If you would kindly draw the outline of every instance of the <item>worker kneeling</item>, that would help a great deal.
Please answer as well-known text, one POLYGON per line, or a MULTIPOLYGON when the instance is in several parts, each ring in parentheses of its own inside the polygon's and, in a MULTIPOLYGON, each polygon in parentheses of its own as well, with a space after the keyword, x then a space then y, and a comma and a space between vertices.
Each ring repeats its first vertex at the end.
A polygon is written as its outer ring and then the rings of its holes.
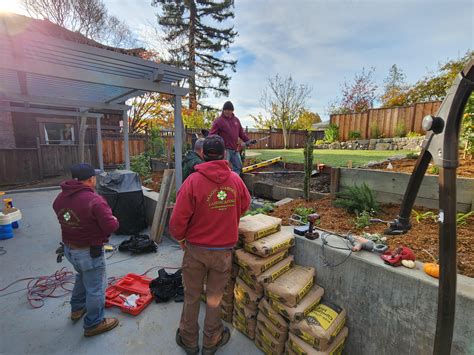
POLYGON ((189 176, 179 190, 176 203, 170 222, 170 232, 178 241, 185 252, 182 265, 184 286, 184 304, 179 328, 176 334, 176 342, 189 354, 199 354, 199 330, 198 319, 200 304, 200 296, 203 290, 204 279, 207 278, 206 291, 207 301, 202 354, 213 354, 230 340, 230 330, 222 325, 220 306, 225 287, 229 279, 232 266, 232 250, 238 239, 238 226, 240 217, 249 208, 250 198, 248 190, 238 175, 230 170, 229 163, 225 160, 225 149, 223 139, 215 134, 206 138, 203 145, 204 163, 195 166, 196 173, 189 176))

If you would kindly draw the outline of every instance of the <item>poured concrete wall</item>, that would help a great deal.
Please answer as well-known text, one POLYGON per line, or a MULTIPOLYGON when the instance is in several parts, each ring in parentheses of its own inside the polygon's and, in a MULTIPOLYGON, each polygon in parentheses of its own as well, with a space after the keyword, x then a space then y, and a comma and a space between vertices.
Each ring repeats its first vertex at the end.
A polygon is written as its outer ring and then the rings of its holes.
MULTIPOLYGON (((411 174, 376 170, 357 169, 341 168, 339 189, 341 190, 346 187, 364 183, 375 192, 377 201, 387 203, 401 203, 411 174)), ((423 180, 415 202, 415 206, 421 206, 438 209, 439 207, 439 190, 438 177, 426 175, 423 180)), ((466 212, 472 210, 474 201, 474 179, 470 178, 457 178, 457 211, 466 212)))
MULTIPOLYGON (((421 272, 421 263, 417 263, 418 270, 412 270, 402 267, 395 268, 384 264, 378 255, 366 252, 353 253, 342 265, 335 267, 324 266, 321 239, 311 241, 297 236, 296 244, 293 250, 296 264, 314 266, 317 271, 316 282, 325 288, 324 298, 346 308, 348 316, 347 325, 349 329, 349 335, 345 349, 347 354, 432 354, 436 324, 438 281, 421 272)), ((456 314, 452 354, 474 354, 474 279, 458 275, 456 314)), ((336 264, 344 260, 348 252, 325 247, 326 258, 329 263, 336 264)), ((344 241, 340 238, 332 236, 327 240, 331 245, 344 246, 344 241)))

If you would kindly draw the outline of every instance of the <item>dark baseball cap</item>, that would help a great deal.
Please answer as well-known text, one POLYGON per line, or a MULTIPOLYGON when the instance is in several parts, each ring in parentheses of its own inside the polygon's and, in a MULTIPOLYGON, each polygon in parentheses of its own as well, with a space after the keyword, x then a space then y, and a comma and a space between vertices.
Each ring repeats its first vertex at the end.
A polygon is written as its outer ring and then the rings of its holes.
POLYGON ((221 136, 215 135, 210 135, 205 138, 203 146, 203 151, 204 157, 206 161, 219 160, 224 159, 225 148, 224 141, 221 136))
POLYGON ((93 176, 101 174, 101 170, 95 169, 89 164, 85 163, 81 163, 75 165, 70 168, 72 178, 81 181, 86 180, 93 176))

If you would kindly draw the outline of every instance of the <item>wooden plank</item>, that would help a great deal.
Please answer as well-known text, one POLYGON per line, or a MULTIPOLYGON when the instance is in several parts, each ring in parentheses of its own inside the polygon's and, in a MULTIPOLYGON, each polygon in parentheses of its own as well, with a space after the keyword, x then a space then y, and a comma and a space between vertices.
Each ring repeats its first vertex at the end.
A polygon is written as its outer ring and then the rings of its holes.
POLYGON ((160 190, 158 199, 150 232, 150 238, 156 242, 160 242, 164 229, 167 216, 167 206, 174 181, 174 169, 166 169, 163 176, 160 190))
POLYGON ((330 194, 334 196, 339 190, 340 183, 341 169, 339 168, 331 168, 330 175, 330 194))

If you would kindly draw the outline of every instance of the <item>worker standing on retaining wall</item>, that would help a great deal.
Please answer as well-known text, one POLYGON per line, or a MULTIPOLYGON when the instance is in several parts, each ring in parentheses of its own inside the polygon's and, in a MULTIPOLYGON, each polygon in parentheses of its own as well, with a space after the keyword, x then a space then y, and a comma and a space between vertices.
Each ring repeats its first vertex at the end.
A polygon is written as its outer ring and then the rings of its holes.
POLYGON ((180 188, 170 222, 170 234, 177 239, 185 252, 183 259, 184 303, 179 329, 176 334, 176 342, 189 354, 199 354, 199 329, 198 320, 201 294, 203 290, 204 280, 207 276, 206 287, 206 313, 202 354, 213 354, 221 347, 227 343, 230 337, 229 329, 223 326, 221 318, 221 300, 232 269, 232 250, 238 239, 238 226, 240 217, 250 206, 250 194, 239 176, 230 170, 225 158, 225 148, 223 139, 215 134, 206 138, 203 145, 204 163, 195 166, 196 172, 190 175, 180 188))
POLYGON ((100 334, 115 328, 119 322, 117 318, 104 318, 105 302, 105 292, 107 283, 103 245, 108 239, 111 234, 119 228, 119 221, 112 215, 112 211, 105 199, 94 191, 96 184, 96 176, 100 171, 94 169, 90 164, 76 164, 71 168, 72 180, 67 180, 61 184, 62 192, 58 195, 53 204, 53 208, 61 225, 62 239, 64 246, 64 254, 77 272, 71 298, 71 319, 74 323, 79 320, 85 315, 84 322, 84 333, 86 337, 100 334))
POLYGON ((240 153, 237 149, 238 145, 238 138, 242 139, 246 145, 253 143, 257 141, 251 141, 244 131, 238 118, 233 114, 234 108, 232 102, 228 101, 223 104, 223 110, 221 116, 214 121, 209 135, 213 135, 217 134, 223 138, 227 154, 227 159, 231 164, 232 170, 238 174, 240 174, 242 169, 242 163, 240 153))

